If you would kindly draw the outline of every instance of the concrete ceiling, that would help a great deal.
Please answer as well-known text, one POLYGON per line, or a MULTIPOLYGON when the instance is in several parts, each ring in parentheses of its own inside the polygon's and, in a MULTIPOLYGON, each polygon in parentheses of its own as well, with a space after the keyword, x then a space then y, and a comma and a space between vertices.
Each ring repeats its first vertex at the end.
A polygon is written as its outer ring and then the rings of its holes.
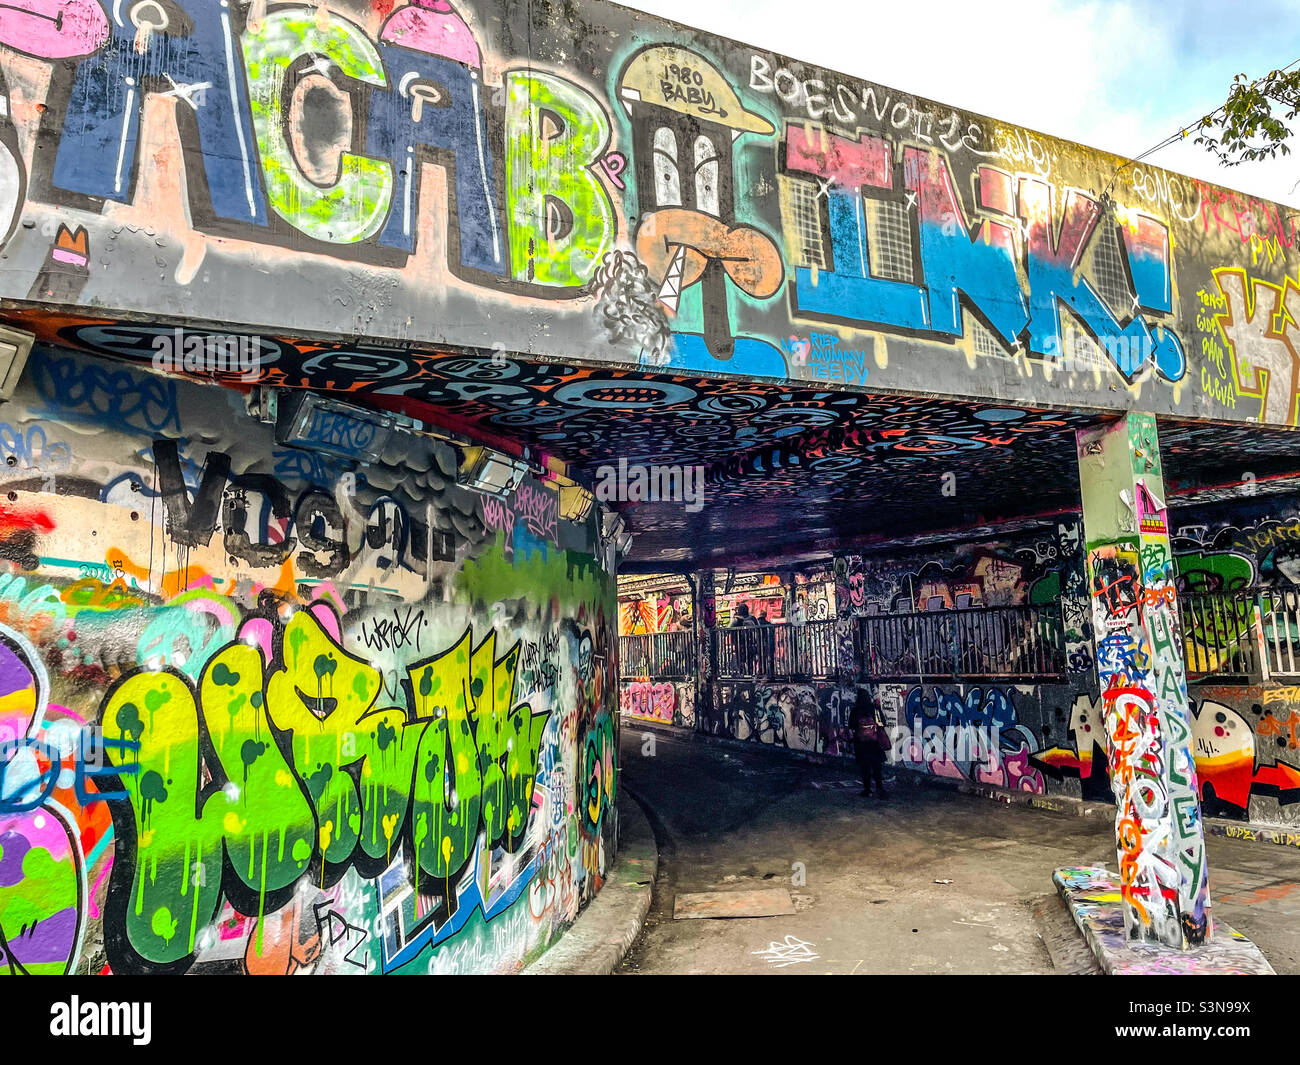
MULTIPOLYGON (((267 385, 335 392, 351 402, 466 427, 495 439, 516 441, 564 459, 576 479, 595 486, 604 467, 682 467, 703 478, 703 499, 617 504, 636 536, 630 564, 635 568, 814 559, 841 547, 938 538, 956 530, 1031 526, 1080 508, 1073 431, 1099 418, 1092 412, 1048 411, 930 397, 897 396, 627 370, 525 362, 510 358, 398 350, 381 347, 268 340, 258 380, 267 385)), ((1300 434, 1251 426, 1168 422, 1160 424, 1170 494, 1187 499, 1253 478, 1258 485, 1300 469, 1300 434)), ((41 317, 42 339, 134 362, 147 362, 153 355, 152 337, 171 327, 73 321, 60 323, 41 317)))

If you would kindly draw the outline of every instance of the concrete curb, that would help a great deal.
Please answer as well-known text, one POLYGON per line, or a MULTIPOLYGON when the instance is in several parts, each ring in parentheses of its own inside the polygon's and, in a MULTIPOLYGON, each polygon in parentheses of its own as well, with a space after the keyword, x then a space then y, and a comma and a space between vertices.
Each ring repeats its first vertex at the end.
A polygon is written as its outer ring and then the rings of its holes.
POLYGON ((1223 837, 1237 841, 1261 843, 1280 846, 1300 847, 1300 829, 1292 829, 1236 821, 1206 820, 1205 827, 1207 834, 1223 837))
POLYGON ((1126 938, 1118 878, 1102 867, 1081 867, 1055 870, 1053 881, 1088 946, 1106 975, 1275 975, 1274 970, 1256 945, 1224 923, 1216 921, 1210 943, 1187 951, 1156 944, 1133 943, 1126 938))
MULTIPOLYGON (((962 793, 1006 804, 1019 804, 1043 811, 1102 820, 1112 824, 1115 820, 1116 810, 1115 805, 1095 800, 1081 800, 1066 796, 1049 796, 964 782, 957 789, 962 793)), ((1205 818, 1204 825, 1205 835, 1216 836, 1239 842, 1252 842, 1300 848, 1300 829, 1295 829, 1216 818, 1205 818)))
POLYGON ((634 731, 648 731, 670 739, 691 743, 708 743, 740 751, 764 753, 774 757, 797 760, 819 765, 854 764, 850 757, 824 754, 714 735, 681 726, 671 725, 661 722, 627 716, 622 719, 622 729, 634 731))
POLYGON ((639 802, 624 789, 620 797, 618 858, 597 895, 560 939, 534 962, 521 970, 521 975, 609 975, 621 962, 640 932, 650 909, 658 866, 657 846, 649 821, 639 802))
POLYGON ((1082 800, 1067 796, 1047 795, 967 782, 963 782, 957 787, 961 793, 1003 803, 1024 805, 1040 811, 1082 817, 1095 818, 1113 822, 1115 818, 1115 805, 1095 800, 1082 800))

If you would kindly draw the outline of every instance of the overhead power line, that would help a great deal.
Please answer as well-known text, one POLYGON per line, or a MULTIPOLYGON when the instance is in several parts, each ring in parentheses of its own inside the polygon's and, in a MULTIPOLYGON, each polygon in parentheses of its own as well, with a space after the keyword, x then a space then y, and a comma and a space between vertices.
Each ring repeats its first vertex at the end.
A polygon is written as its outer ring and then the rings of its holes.
MULTIPOLYGON (((1220 117, 1226 115, 1227 106, 1226 101, 1223 105, 1181 128, 1156 144, 1117 167, 1102 196, 1108 195, 1122 171, 1163 149, 1186 138, 1190 132, 1216 120, 1220 117)), ((1300 65, 1300 58, 1286 66, 1272 71, 1249 84, 1248 89, 1253 89, 1275 75, 1283 74, 1300 65)))

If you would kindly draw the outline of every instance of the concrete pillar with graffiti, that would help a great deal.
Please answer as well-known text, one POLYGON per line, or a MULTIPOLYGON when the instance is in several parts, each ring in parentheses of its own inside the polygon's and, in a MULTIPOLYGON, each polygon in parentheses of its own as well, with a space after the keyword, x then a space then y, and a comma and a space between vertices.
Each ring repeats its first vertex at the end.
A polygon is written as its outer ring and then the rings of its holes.
POLYGON ((1096 666, 1103 697, 1111 780, 1116 802, 1117 853, 1126 930, 1129 939, 1164 944, 1184 949, 1208 941, 1212 928, 1202 821, 1191 741, 1191 723, 1162 472, 1155 420, 1150 414, 1134 413, 1077 433, 1088 586, 1091 595, 1096 666))
POLYGON ((702 727, 702 723, 711 719, 712 695, 712 684, 716 676, 715 648, 713 640, 713 631, 716 626, 716 582, 714 570, 703 570, 696 574, 694 591, 695 599, 693 614, 695 622, 697 655, 696 690, 696 716, 697 728, 702 727))

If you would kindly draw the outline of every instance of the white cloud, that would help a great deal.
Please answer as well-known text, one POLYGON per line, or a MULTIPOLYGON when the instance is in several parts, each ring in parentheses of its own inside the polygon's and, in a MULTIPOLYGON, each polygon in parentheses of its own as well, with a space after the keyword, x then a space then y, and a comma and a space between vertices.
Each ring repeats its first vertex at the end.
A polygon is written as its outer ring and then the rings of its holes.
MULTIPOLYGON (((1222 103, 1233 76, 1251 57, 1179 54, 1181 22, 1175 17, 1154 17, 1134 4, 1100 0, 1011 0, 995 5, 956 0, 849 5, 840 0, 716 0, 632 0, 639 9, 800 60, 1129 157, 1143 151, 1222 103)), ((1281 161, 1224 168, 1189 139, 1150 158, 1148 162, 1260 196, 1300 204, 1292 188, 1300 178, 1300 137, 1294 155, 1281 161)), ((1241 10, 1226 0, 1222 17, 1241 17, 1241 10)))

